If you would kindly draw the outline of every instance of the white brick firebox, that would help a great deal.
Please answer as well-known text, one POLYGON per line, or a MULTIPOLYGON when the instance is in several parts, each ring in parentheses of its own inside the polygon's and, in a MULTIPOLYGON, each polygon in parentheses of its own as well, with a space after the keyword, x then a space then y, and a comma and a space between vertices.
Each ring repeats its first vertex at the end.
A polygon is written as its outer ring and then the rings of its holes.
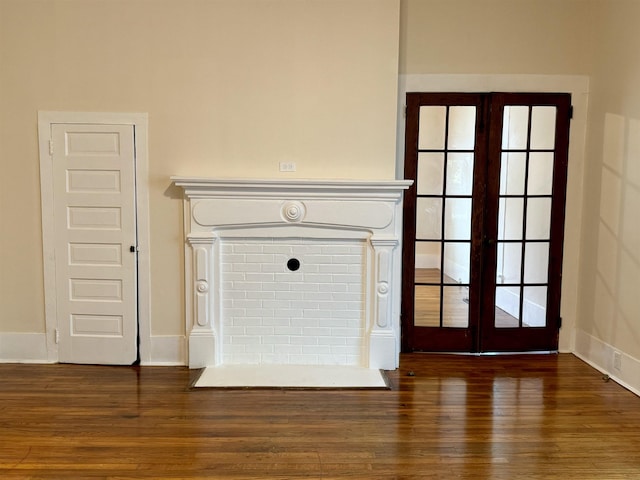
POLYGON ((402 209, 403 191, 411 185, 410 181, 280 180, 254 180, 171 177, 174 184, 184 189, 186 323, 189 367, 194 368, 224 365, 348 365, 379 369, 396 369, 399 361, 402 209))

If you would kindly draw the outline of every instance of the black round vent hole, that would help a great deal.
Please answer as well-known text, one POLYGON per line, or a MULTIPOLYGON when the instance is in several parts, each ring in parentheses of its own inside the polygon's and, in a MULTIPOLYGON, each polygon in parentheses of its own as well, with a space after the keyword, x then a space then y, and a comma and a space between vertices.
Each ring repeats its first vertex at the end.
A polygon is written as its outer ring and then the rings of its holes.
POLYGON ((299 260, 295 258, 292 258, 287 261, 287 268, 291 271, 297 271, 300 267, 300 262, 299 260))

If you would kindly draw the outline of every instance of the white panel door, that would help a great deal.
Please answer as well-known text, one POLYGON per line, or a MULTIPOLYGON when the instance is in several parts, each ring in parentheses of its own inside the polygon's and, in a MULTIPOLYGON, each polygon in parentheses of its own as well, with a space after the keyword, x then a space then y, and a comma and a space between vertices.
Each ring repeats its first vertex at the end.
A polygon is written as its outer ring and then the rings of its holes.
POLYGON ((128 125, 53 124, 51 133, 53 170, 57 311, 60 362, 94 364, 131 364, 137 360, 137 295, 135 191, 135 165, 134 126, 128 125))

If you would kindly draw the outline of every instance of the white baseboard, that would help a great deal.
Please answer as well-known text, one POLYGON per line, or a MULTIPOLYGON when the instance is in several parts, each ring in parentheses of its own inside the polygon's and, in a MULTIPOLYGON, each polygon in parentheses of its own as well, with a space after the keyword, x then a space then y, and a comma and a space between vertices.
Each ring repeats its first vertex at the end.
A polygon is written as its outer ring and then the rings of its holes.
MULTIPOLYGON (((0 337, 0 363, 57 363, 48 359, 46 333, 7 333, 1 332, 0 337)), ((151 336, 151 351, 150 360, 141 362, 143 365, 168 366, 186 366, 186 346, 185 337, 181 335, 174 336, 151 336)))
POLYGON ((150 356, 149 360, 143 360, 141 365, 160 366, 183 366, 187 364, 186 340, 184 335, 171 335, 167 336, 151 336, 150 349, 150 356))
POLYGON ((637 359, 623 352, 582 330, 577 327, 575 338, 575 355, 610 378, 635 394, 640 396, 640 360, 637 359), (620 370, 614 366, 614 356, 617 352, 620 356, 620 370))
POLYGON ((0 363, 51 363, 48 358, 46 333, 3 333, 0 333, 0 363))

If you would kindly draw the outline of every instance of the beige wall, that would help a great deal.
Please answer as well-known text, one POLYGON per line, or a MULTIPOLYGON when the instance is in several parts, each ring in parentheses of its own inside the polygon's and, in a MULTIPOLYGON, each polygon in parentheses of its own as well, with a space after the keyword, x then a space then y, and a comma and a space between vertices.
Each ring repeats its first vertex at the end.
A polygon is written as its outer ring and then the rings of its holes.
POLYGON ((637 216, 640 211, 640 65, 640 37, 637 32, 640 21, 640 2, 633 0, 608 0, 594 3, 596 21, 593 30, 593 69, 591 73, 590 104, 587 146, 581 276, 579 328, 595 338, 635 358, 640 360, 640 223, 637 216))
POLYGON ((400 73, 411 74, 445 73, 498 74, 512 73, 521 74, 583 74, 588 72, 590 53, 588 43, 588 23, 591 18, 590 0, 401 0, 401 32, 400 73))
POLYGON ((168 191, 170 174, 227 177, 285 177, 278 170, 278 161, 297 162, 295 177, 394 179, 399 11, 397 0, 0 0, 0 164, 3 174, 0 197, 1 234, 0 239, 0 332, 44 332, 43 280, 37 130, 37 110, 120 112, 149 112, 149 170, 153 335, 184 334, 181 202, 168 191))

